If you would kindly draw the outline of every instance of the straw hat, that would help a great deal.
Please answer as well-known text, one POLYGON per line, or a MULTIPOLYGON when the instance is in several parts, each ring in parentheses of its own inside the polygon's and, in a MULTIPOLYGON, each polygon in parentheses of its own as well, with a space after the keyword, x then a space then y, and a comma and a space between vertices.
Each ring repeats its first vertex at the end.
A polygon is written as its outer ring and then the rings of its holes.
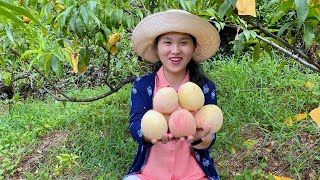
POLYGON ((154 63, 159 61, 154 45, 156 37, 162 34, 169 32, 176 32, 187 33, 195 37, 197 41, 197 46, 194 53, 193 59, 197 62, 201 62, 210 58, 216 53, 219 47, 220 43, 220 39, 219 34, 215 27, 207 21, 195 15, 189 13, 183 10, 170 10, 163 12, 159 12, 146 17, 140 21, 134 30, 132 35, 132 39, 133 47, 134 51, 145 60, 154 63))

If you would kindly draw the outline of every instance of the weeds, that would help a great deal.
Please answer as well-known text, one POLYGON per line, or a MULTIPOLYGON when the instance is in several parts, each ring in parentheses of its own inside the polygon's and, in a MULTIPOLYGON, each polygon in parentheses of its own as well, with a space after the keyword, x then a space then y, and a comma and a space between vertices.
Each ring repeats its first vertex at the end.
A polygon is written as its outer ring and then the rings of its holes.
MULTIPOLYGON (((273 179, 273 175, 284 176, 299 179, 306 179, 319 178, 320 170, 319 144, 320 134, 319 129, 309 117, 301 121, 288 125, 285 120, 300 113, 307 113, 319 106, 320 83, 320 75, 307 70, 301 71, 301 66, 297 64, 289 67, 280 62, 276 62, 267 57, 258 62, 253 62, 249 56, 243 56, 241 60, 233 58, 227 59, 217 56, 215 61, 206 62, 203 66, 208 75, 218 85, 218 104, 224 112, 225 119, 223 127, 218 133, 218 139, 212 152, 222 179, 273 179), (304 87, 305 82, 310 82, 315 85, 312 89, 304 87)), ((0 179, 23 177, 29 179, 50 179, 55 178, 62 179, 66 178, 83 179, 118 179, 124 176, 133 160, 137 145, 132 139, 129 132, 129 116, 130 86, 128 85, 116 93, 106 98, 90 103, 61 103, 49 98, 45 102, 31 99, 15 103, 12 107, 12 112, 0 112, 0 179), (42 153, 37 153, 43 157, 29 161, 31 168, 23 169, 26 158, 30 160, 44 140, 45 136, 53 132, 68 132, 68 138, 59 144, 55 144, 42 153), (57 162, 57 156, 63 160, 57 162), (53 167, 59 167, 59 171, 53 167), (68 156, 63 158, 62 154, 68 156)), ((77 96, 88 97, 95 93, 105 92, 104 88, 92 90, 74 91, 69 93, 77 96)), ((0 109, 7 109, 5 103, 0 105, 0 109)))

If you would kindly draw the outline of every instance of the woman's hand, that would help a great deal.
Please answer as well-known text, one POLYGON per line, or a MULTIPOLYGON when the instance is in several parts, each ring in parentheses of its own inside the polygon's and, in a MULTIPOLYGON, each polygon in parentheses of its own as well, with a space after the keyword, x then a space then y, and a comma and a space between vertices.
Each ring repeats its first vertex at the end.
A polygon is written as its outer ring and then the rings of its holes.
POLYGON ((159 143, 157 142, 162 142, 164 144, 168 143, 169 141, 173 140, 173 135, 171 133, 167 133, 163 135, 161 139, 162 140, 152 139, 151 138, 151 143, 154 144, 159 143))
POLYGON ((203 129, 197 129, 194 135, 189 135, 186 140, 187 140, 187 142, 191 143, 195 141, 200 140, 202 138, 207 137, 205 136, 209 135, 210 131, 211 131, 211 127, 206 127, 203 129))

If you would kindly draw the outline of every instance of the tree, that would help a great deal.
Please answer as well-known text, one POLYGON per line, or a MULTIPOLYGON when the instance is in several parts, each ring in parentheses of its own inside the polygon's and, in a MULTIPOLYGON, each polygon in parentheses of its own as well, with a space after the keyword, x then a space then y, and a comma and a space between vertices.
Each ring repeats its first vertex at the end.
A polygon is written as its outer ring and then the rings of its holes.
MULTIPOLYGON (((116 92, 126 84, 131 82, 150 67, 146 62, 139 61, 139 57, 131 51, 130 36, 133 28, 142 18, 150 14, 172 8, 184 9, 208 20, 220 31, 230 28, 235 30, 235 38, 230 40, 233 45, 233 53, 240 55, 245 48, 253 49, 253 57, 257 62, 264 50, 271 55, 272 49, 279 50, 316 72, 320 70, 319 53, 319 37, 320 2, 315 0, 276 0, 251 2, 257 9, 257 17, 240 14, 241 8, 235 0, 213 0, 209 1, 201 0, 159 0, 155 1, 147 0, 136 1, 132 0, 94 0, 88 1, 80 0, 76 1, 66 0, 37 0, 33 1, 19 0, 19 2, 13 1, 0 1, 0 49, 0 62, 1 66, 0 79, 2 86, 11 89, 18 86, 18 81, 25 80, 34 82, 53 96, 56 100, 63 101, 88 102, 100 99, 116 92), (59 78, 66 77, 73 79, 92 75, 98 71, 104 73, 103 79, 100 83, 106 84, 109 88, 107 92, 99 96, 90 98, 72 97, 66 94, 64 90, 67 83, 60 82, 59 78)), ((249 6, 249 3, 241 5, 249 6)))

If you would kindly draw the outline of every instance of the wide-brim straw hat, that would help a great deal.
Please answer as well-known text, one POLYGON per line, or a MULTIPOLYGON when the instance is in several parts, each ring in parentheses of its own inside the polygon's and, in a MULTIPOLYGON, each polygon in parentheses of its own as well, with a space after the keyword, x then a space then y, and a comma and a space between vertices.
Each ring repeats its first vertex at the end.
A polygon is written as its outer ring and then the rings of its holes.
POLYGON ((133 50, 140 56, 145 60, 150 62, 155 63, 159 61, 159 57, 157 55, 155 47, 155 39, 160 35, 170 32, 175 32, 188 33, 196 38, 197 44, 193 57, 196 62, 201 62, 210 58, 216 53, 219 48, 220 43, 220 39, 219 34, 215 27, 203 18, 197 16, 183 10, 167 10, 169 11, 155 13, 146 17, 139 22, 135 28, 132 35, 133 50))

